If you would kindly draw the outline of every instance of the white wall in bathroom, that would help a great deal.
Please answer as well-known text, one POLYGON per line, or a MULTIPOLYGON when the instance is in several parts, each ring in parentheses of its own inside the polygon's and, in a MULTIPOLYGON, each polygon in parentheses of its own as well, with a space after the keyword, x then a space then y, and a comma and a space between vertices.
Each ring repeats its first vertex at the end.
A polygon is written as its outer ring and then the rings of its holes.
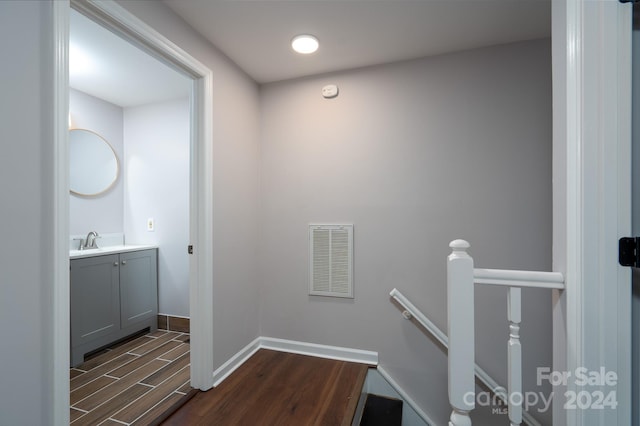
POLYGON ((93 229, 101 234, 114 233, 124 233, 126 243, 155 244, 159 246, 159 312, 172 315, 188 316, 189 275, 186 248, 188 243, 189 157, 189 98, 125 109, 77 90, 70 89, 70 109, 73 127, 91 130, 102 136, 114 149, 119 160, 120 174, 116 185, 106 193, 91 197, 70 196, 70 234, 84 235, 93 229), (151 216, 156 223, 155 232, 146 232, 146 222, 151 216))
POLYGON ((72 119, 72 127, 90 130, 102 136, 112 147, 117 155, 120 167, 120 174, 116 183, 110 190, 97 196, 85 197, 70 194, 70 234, 86 235, 91 230, 101 233, 121 233, 123 229, 123 198, 124 194, 123 175, 123 109, 119 106, 110 103, 77 90, 70 89, 69 98, 69 107, 72 119))
POLYGON ((159 272, 159 312, 170 315, 189 316, 189 266, 187 248, 189 241, 189 191, 190 113, 189 98, 175 100, 124 109, 125 171, 124 227, 126 244, 154 244, 159 246, 158 268, 159 272), (154 221, 154 232, 147 231, 147 221, 151 217, 154 221))

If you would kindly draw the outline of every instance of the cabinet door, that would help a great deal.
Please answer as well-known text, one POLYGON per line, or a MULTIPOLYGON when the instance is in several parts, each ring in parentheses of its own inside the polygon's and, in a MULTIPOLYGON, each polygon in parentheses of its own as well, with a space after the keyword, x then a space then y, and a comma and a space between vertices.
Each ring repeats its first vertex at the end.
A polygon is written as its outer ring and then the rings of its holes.
POLYGON ((119 330, 120 326, 119 264, 117 255, 108 255, 70 260, 70 302, 71 340, 74 347, 91 341, 119 330))
POLYGON ((120 281, 121 303, 121 327, 125 328, 138 322, 157 316, 157 251, 154 249, 125 253, 120 253, 120 281))

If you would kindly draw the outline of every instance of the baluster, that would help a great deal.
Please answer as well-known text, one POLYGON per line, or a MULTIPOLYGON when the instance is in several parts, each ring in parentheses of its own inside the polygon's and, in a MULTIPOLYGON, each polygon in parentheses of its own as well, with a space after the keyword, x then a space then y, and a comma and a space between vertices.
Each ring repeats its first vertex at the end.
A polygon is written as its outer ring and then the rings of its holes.
POLYGON ((450 243, 452 253, 448 256, 447 271, 448 340, 449 344, 448 361, 448 378, 449 400, 453 410, 450 419, 449 426, 471 426, 471 421, 468 413, 475 408, 475 372, 474 349, 475 345, 474 332, 474 293, 473 260, 465 251, 470 247, 469 243, 463 240, 455 240, 450 243))
POLYGON ((508 343, 508 396, 509 418, 512 426, 520 425, 522 421, 522 404, 524 396, 522 392, 522 365, 520 335, 521 309, 521 288, 510 287, 508 291, 508 316, 510 333, 510 337, 508 343))

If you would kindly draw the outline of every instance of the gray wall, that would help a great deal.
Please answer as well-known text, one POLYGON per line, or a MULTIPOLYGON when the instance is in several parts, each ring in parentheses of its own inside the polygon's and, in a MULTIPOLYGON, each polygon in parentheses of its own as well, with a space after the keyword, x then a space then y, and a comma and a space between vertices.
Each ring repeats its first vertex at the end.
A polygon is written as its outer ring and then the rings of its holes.
POLYGON ((3 90, 0 100, 0 143, 2 147, 0 158, 0 234, 2 238, 0 249, 0 322, 3 326, 3 343, 0 350, 0 425, 46 425, 53 416, 53 373, 51 355, 53 351, 52 328, 52 286, 54 270, 53 164, 53 89, 51 84, 53 68, 51 6, 48 2, 4 2, 0 3, 0 53, 3 58, 0 74, 3 90))
POLYGON ((158 244, 159 312, 170 315, 189 316, 189 263, 186 248, 189 243, 189 189, 190 139, 189 132, 190 111, 189 98, 175 100, 124 109, 124 178, 125 184, 124 215, 124 231, 127 244, 158 244), (147 220, 152 217, 156 225, 153 232, 147 231, 147 220))
MULTIPOLYGON (((439 424, 445 424, 450 412, 446 392, 446 360, 442 350, 412 324, 402 319, 399 309, 390 302, 388 292, 396 286, 441 328, 446 331, 446 301, 445 264, 449 242, 456 238, 468 239, 477 267, 551 270, 551 62, 550 39, 507 45, 263 86, 261 90, 262 125, 261 130, 261 335, 379 351, 381 364, 439 424), (308 223, 355 223, 355 299, 349 300, 307 296, 307 227, 308 223), (340 85, 340 96, 328 101, 321 97, 321 87, 329 82, 340 85)), ((478 362, 499 381, 506 384, 506 294, 503 289, 479 288, 476 293, 478 362)), ((526 390, 535 390, 535 366, 551 366, 551 300, 549 292, 524 291, 522 329, 526 390)))
POLYGON ((218 367, 259 335, 258 300, 258 228, 259 188, 258 181, 259 159, 259 97, 258 86, 218 50, 196 33, 162 3, 145 1, 118 1, 120 5, 153 27, 213 71, 213 136, 214 206, 213 255, 214 289, 213 299, 214 367, 218 367))
POLYGON ((98 196, 90 197, 81 197, 70 193, 70 235, 85 235, 90 231, 94 230, 102 234, 123 232, 123 205, 124 195, 123 172, 124 159, 123 130, 123 111, 121 107, 79 91, 71 89, 69 95, 69 108, 72 118, 72 127, 90 130, 102 136, 111 146, 117 155, 120 167, 120 174, 116 183, 110 190, 98 196))

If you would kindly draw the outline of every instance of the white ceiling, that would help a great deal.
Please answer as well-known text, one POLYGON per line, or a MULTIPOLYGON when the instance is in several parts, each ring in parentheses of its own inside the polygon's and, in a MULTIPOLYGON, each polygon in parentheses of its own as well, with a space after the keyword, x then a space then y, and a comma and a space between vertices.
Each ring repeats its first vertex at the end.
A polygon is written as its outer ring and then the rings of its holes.
POLYGON ((549 0, 163 0, 170 8, 223 52, 259 83, 265 83, 321 73, 416 58, 486 46, 546 37, 550 37, 551 19, 551 4, 549 0), (302 33, 310 33, 320 39, 320 49, 314 54, 305 56, 294 53, 290 47, 291 38, 302 33))
MULTIPOLYGON (((499 44, 546 37, 550 37, 551 0, 163 0, 171 9, 231 59, 258 83, 266 83, 328 72, 386 63, 499 44), (290 49, 291 38, 302 33, 311 33, 320 39, 320 49, 312 55, 298 55, 290 49)), ((88 67, 84 72, 75 71, 71 63, 70 86, 123 107, 139 105, 186 96, 190 89, 190 80, 77 12, 71 11, 71 56, 86 56, 88 67)))
POLYGON ((76 89, 122 107, 130 107, 189 96, 191 80, 99 25, 72 9, 70 16, 70 86, 76 89))

